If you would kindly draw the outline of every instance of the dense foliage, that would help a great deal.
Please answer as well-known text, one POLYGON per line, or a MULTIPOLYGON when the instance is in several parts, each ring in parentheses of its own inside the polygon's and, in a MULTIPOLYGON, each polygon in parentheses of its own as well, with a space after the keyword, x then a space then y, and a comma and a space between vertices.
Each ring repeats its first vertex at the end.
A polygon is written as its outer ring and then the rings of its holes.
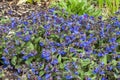
MULTIPOLYGON (((16 18, 11 18, 10 21, 5 19, 0 22, 5 22, 7 23, 0 24, 0 55, 1 59, 0 61, 3 66, 3 70, 8 69, 14 70, 14 75, 20 77, 18 78, 23 78, 19 76, 25 75, 23 76, 29 80, 30 79, 36 78, 38 80, 71 80, 69 79, 76 80, 100 80, 98 79, 105 80, 115 80, 120 79, 120 21, 116 18, 118 17, 113 17, 107 20, 108 21, 103 21, 101 15, 98 19, 94 19, 94 17, 89 15, 85 14, 81 16, 76 15, 72 15, 69 17, 64 18, 59 16, 55 13, 56 9, 52 8, 47 11, 48 12, 43 11, 35 13, 34 12, 30 15, 29 15, 25 18, 18 19, 16 18)), ((65 11, 61 10, 63 14, 67 15, 65 11)))
POLYGON ((100 16, 102 11, 100 10, 102 9, 98 9, 94 8, 94 6, 90 4, 92 3, 88 0, 60 0, 58 3, 54 2, 53 4, 52 2, 50 6, 54 7, 52 6, 56 7, 56 6, 62 9, 65 9, 68 13, 69 15, 72 14, 82 15, 86 13, 86 14, 97 17, 100 16))

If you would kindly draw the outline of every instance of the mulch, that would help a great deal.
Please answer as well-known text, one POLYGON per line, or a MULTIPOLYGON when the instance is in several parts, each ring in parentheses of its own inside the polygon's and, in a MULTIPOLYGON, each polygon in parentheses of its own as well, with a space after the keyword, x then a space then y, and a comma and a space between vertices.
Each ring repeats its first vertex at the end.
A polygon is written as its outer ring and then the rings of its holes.
POLYGON ((7 18, 14 17, 19 18, 24 17, 29 15, 33 12, 37 12, 43 10, 45 10, 43 11, 47 10, 47 6, 39 4, 32 4, 26 3, 19 5, 13 4, 11 5, 9 1, 5 2, 0 2, 0 17, 9 17, 7 18))

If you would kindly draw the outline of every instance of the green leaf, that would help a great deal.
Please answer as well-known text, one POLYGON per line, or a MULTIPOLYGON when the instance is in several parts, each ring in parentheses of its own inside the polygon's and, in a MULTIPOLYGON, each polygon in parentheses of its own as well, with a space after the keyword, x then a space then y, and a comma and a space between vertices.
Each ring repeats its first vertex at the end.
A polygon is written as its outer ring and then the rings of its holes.
POLYGON ((35 43, 38 43, 39 42, 41 38, 39 37, 35 39, 35 43))
POLYGON ((75 57, 71 58, 74 59, 72 60, 76 62, 78 58, 73 58, 75 57))
POLYGON ((44 68, 44 64, 42 64, 42 67, 41 65, 40 70, 43 70, 44 68))
POLYGON ((17 58, 18 57, 14 56, 11 61, 12 64, 15 65, 16 65, 16 62, 17 58))
POLYGON ((102 63, 103 61, 106 66, 107 62, 107 55, 104 55, 102 59, 102 63))
POLYGON ((90 59, 84 59, 86 60, 81 60, 82 67, 87 66, 89 63, 90 65, 90 59))
POLYGON ((27 47, 28 45, 28 49, 32 50, 30 51, 34 50, 34 44, 33 46, 32 42, 28 42, 27 47))
POLYGON ((32 57, 30 58, 24 62, 28 65, 29 65, 33 59, 35 57, 32 57))
POLYGON ((39 74, 41 76, 42 76, 46 73, 44 71, 40 71, 39 74))
POLYGON ((117 64, 117 61, 116 60, 112 60, 113 67, 114 66, 118 65, 117 64))
POLYGON ((116 79, 120 77, 120 75, 114 73, 114 76, 116 79))
POLYGON ((64 64, 61 63, 60 65, 60 69, 64 69, 64 64))
POLYGON ((58 62, 61 63, 61 55, 59 55, 58 58, 58 62))

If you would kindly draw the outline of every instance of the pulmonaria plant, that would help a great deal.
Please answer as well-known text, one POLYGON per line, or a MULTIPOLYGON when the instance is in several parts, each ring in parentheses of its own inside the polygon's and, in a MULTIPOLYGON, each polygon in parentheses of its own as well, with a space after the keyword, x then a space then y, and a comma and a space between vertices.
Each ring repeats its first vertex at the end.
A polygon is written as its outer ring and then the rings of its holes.
POLYGON ((116 80, 120 78, 120 21, 116 18, 114 17, 105 21, 104 22, 100 16, 97 20, 92 16, 85 14, 81 16, 75 15, 73 15, 67 18, 63 18, 55 14, 55 9, 53 8, 51 9, 50 9, 46 12, 44 11, 33 13, 29 16, 24 18, 19 19, 13 18, 9 23, 1 24, 0 25, 0 37, 1 35, 0 44, 0 52, 1 62, 3 70, 12 68, 16 70, 16 74, 19 76, 21 75, 26 75, 27 79, 48 80, 59 80, 63 79, 68 80, 74 79, 75 80, 100 80, 98 79, 105 80, 109 80, 111 79, 116 80), (27 73, 25 74, 24 71, 25 73, 27 69, 27 73))

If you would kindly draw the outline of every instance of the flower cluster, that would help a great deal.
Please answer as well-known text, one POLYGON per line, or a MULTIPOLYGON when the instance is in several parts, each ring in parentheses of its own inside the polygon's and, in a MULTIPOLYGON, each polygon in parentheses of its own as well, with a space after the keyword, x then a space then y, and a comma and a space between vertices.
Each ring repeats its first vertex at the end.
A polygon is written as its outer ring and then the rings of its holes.
MULTIPOLYGON (((27 69, 26 77, 29 79, 46 80, 59 80, 64 79, 68 80, 73 79, 84 80, 108 80, 112 79, 115 80, 120 78, 120 44, 120 21, 115 17, 113 17, 107 20, 108 21, 103 21, 101 16, 97 19, 96 19, 92 16, 85 14, 81 16, 76 15, 72 15, 69 17, 65 18, 58 16, 55 12, 55 8, 52 8, 45 12, 45 11, 34 13, 24 18, 18 19, 14 18, 10 19, 10 23, 0 24, 0 49, 1 63, 3 67, 3 69, 7 69, 11 68, 16 69, 15 75, 19 75, 25 74, 26 70, 27 69)), ((64 10, 63 13, 64 15, 64 10)))

